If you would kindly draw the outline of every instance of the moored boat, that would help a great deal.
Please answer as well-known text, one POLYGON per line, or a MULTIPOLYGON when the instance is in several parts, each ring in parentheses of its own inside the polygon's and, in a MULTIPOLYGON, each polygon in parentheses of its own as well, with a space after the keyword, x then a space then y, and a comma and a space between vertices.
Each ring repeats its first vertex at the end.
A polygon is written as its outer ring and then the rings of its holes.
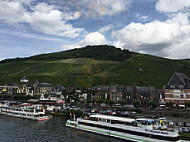
POLYGON ((44 110, 38 110, 32 106, 22 105, 13 106, 5 104, 0 104, 0 114, 16 117, 20 118, 24 118, 38 121, 48 120, 50 118, 45 114, 45 110, 46 109, 42 108, 44 110))
POLYGON ((90 115, 89 117, 76 119, 76 121, 72 120, 67 120, 66 125, 66 126, 90 132, 92 132, 104 135, 118 138, 130 141, 153 142, 179 141, 179 136, 178 132, 174 127, 171 122, 171 121, 156 120, 144 118, 135 119, 129 118, 120 117, 103 115, 90 115))

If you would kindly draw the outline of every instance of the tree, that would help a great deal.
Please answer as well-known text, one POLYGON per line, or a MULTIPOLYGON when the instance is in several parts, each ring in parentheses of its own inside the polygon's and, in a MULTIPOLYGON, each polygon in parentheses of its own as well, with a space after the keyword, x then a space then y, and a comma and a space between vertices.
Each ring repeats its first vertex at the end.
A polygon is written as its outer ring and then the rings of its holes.
POLYGON ((107 100, 107 102, 110 106, 114 106, 112 105, 116 103, 112 100, 107 100))
POLYGON ((148 104, 148 106, 152 108, 156 108, 157 106, 156 102, 154 101, 149 101, 148 104))
POLYGON ((135 107, 139 107, 140 105, 140 101, 136 100, 135 101, 134 99, 133 104, 135 107))
POLYGON ((92 103, 92 99, 87 99, 86 102, 88 103, 92 103))
POLYGON ((99 103, 103 103, 104 101, 104 99, 99 99, 95 102, 99 103))
POLYGON ((188 101, 189 102, 184 102, 185 106, 189 108, 190 106, 190 102, 188 101))
POLYGON ((126 106, 127 102, 126 100, 123 100, 119 101, 120 105, 121 103, 123 107, 125 104, 126 106))
POLYGON ((167 101, 165 105, 170 108, 172 108, 174 104, 174 102, 170 101, 168 103, 167 101))
POLYGON ((70 98, 75 101, 75 104, 78 100, 79 102, 79 94, 74 90, 69 93, 69 98, 70 98))

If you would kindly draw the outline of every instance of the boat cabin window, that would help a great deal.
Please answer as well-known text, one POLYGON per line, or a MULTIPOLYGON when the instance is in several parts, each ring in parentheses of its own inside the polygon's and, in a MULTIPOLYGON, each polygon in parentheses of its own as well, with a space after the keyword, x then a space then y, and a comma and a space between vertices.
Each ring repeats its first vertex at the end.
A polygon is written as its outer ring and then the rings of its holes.
POLYGON ((152 123, 151 122, 142 120, 138 120, 138 123, 142 125, 151 125, 152 123))
POLYGON ((91 117, 90 120, 94 121, 98 121, 98 118, 91 117))
POLYGON ((45 115, 41 114, 40 113, 40 117, 43 117, 45 115))
POLYGON ((120 124, 133 126, 137 126, 137 123, 135 122, 131 122, 133 123, 129 122, 126 122, 114 120, 111 120, 111 124, 120 124))

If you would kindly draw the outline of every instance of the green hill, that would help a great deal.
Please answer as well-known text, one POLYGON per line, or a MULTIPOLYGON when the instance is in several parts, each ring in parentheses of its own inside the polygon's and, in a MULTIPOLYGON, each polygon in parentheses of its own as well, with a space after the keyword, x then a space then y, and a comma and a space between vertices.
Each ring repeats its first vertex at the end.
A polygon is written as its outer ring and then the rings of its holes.
POLYGON ((122 50, 119 48, 115 48, 114 46, 104 45, 100 45, 96 46, 87 46, 83 48, 74 49, 66 51, 59 52, 55 53, 45 54, 38 55, 25 58, 7 59, 0 61, 3 63, 21 61, 26 61, 30 60, 41 61, 53 61, 63 59, 80 58, 93 58, 99 60, 106 60, 121 61, 131 57, 131 54, 133 54, 128 51, 130 50, 122 50))
POLYGON ((132 53, 127 50, 123 50, 109 46, 103 46, 88 47, 61 52, 54 53, 34 56, 26 58, 8 59, 0 62, 0 84, 11 82, 19 83, 19 79, 23 76, 27 76, 32 84, 35 80, 39 80, 41 82, 46 82, 54 84, 52 85, 62 84, 67 87, 70 86, 75 86, 90 87, 96 85, 104 84, 109 85, 113 84, 134 85, 149 85, 154 86, 157 88, 163 88, 163 86, 170 78, 175 71, 186 73, 190 77, 190 60, 172 60, 149 55, 142 54, 132 53), (138 72, 141 67, 142 71, 138 72))

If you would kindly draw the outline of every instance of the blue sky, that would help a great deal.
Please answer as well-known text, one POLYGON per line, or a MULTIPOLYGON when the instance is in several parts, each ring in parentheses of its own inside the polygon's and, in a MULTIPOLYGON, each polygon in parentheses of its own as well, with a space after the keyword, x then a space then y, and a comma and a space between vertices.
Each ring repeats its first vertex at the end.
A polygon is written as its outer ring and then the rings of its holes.
POLYGON ((0 60, 7 58, 24 57, 38 54, 56 52, 70 49, 83 47, 87 45, 94 45, 107 44, 116 46, 117 48, 128 49, 132 51, 148 54, 151 54, 163 57, 177 59, 190 58, 190 25, 189 21, 190 11, 190 0, 52 0, 0 0, 0 60))

